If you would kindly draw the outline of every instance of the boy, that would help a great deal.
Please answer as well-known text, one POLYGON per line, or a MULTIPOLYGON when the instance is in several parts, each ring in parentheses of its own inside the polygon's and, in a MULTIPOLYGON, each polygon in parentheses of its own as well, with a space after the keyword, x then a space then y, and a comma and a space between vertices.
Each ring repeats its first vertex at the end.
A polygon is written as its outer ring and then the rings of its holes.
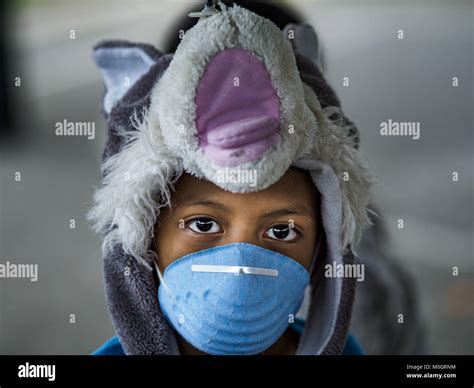
POLYGON ((104 158, 102 187, 95 193, 95 204, 90 215, 98 231, 104 233, 104 270, 108 304, 117 335, 94 354, 322 354, 361 353, 348 331, 356 278, 336 273, 329 276, 324 268, 354 266, 353 248, 368 220, 370 177, 357 151, 357 132, 352 123, 343 116, 316 66, 298 51, 298 31, 303 31, 307 39, 308 26, 288 26, 285 35, 270 21, 236 5, 228 8, 221 3, 186 33, 174 54, 162 54, 148 45, 114 42, 98 45, 94 56, 102 71, 107 90, 102 107, 110 130, 104 158))

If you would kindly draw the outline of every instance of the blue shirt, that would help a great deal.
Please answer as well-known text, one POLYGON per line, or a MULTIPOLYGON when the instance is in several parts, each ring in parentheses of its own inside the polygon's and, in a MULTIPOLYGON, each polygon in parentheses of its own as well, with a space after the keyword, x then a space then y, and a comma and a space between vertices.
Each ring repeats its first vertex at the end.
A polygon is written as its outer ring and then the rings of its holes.
MULTIPOLYGON (((99 348, 92 353, 92 355, 125 355, 123 348, 117 336, 114 336, 107 341, 99 348)), ((344 347, 342 355, 363 355, 364 353, 363 349, 354 336, 349 333, 348 338, 344 347)), ((289 326, 296 331, 301 334, 304 328, 304 321, 300 320, 297 320, 289 326)))

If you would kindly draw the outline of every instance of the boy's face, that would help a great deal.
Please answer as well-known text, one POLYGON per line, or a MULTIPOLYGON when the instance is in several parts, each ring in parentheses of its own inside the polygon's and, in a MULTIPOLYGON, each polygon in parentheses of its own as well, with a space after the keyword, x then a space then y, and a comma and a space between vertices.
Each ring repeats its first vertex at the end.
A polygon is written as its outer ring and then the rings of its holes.
POLYGON ((175 186, 175 191, 172 195, 172 209, 163 207, 155 237, 159 268, 163 272, 168 265, 182 256, 202 250, 222 245, 238 242, 243 242, 252 244, 281 253, 297 261, 309 271, 314 253, 318 230, 319 209, 318 194, 307 172, 291 167, 278 182, 264 190, 252 193, 233 193, 222 189, 208 181, 199 179, 184 173, 175 186))

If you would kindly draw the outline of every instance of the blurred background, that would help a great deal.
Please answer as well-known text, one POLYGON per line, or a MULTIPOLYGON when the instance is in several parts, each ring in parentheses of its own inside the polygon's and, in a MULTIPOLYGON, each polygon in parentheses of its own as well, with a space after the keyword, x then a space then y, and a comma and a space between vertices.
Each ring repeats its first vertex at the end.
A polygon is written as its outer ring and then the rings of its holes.
MULTIPOLYGON (((377 250, 371 250, 368 241, 361 248, 361 256, 366 252, 381 263, 386 256, 411 279, 409 288, 393 286, 390 292, 415 302, 416 313, 403 311, 407 324, 416 317, 422 323, 412 335, 426 337, 422 352, 437 354, 472 354, 474 349, 473 168, 473 1, 363 1, 322 0, 273 2, 288 7, 317 30, 324 53, 325 75, 341 99, 346 115, 355 122, 361 133, 361 149, 378 180, 374 200, 386 233, 377 250), (389 120, 421 122, 421 138, 415 141, 407 137, 383 137, 379 135, 380 122, 389 120), (397 228, 398 219, 404 219, 404 229, 397 228), (459 172, 459 181, 453 181, 452 172, 459 172), (453 276, 453 266, 459 267, 459 276, 453 276), (452 85, 453 76, 459 79, 457 88, 452 85), (343 84, 344 77, 349 77, 349 87, 343 84), (399 39, 399 30, 403 30, 403 39, 399 39)), ((123 39, 150 43, 164 51, 175 23, 193 6, 199 10, 204 2, 176 0, 103 0, 33 1, 17 0, 3 6, 0 24, 3 45, 0 57, 1 82, 0 107, 0 262, 39 264, 39 281, 31 282, 27 279, 0 279, 0 354, 88 354, 114 334, 105 306, 99 239, 90 231, 85 218, 94 188, 98 184, 100 157, 105 135, 105 124, 100 115, 100 102, 104 90, 100 75, 91 58, 92 47, 102 39, 123 39), (55 136, 55 122, 69 120, 96 122, 96 138, 55 136), (21 172, 21 181, 14 180, 16 172, 21 172), (70 219, 75 220, 75 229, 70 228, 70 219)), ((405 352, 381 345, 383 338, 363 333, 361 327, 378 319, 377 307, 371 316, 355 311, 354 331, 370 354, 405 352)), ((392 325, 398 325, 395 308, 385 319, 392 325)))

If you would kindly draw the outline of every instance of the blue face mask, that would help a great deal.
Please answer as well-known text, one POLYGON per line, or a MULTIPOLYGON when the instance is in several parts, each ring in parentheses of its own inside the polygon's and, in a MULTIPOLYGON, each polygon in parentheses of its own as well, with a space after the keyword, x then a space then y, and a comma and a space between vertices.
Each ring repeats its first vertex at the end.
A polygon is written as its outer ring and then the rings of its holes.
POLYGON ((298 310, 302 302, 305 289, 309 282, 309 273, 301 264, 282 254, 247 243, 234 243, 196 252, 182 257, 169 265, 162 276, 158 273, 161 279, 158 295, 161 308, 166 318, 175 330, 189 343, 205 353, 217 355, 250 355, 260 353, 274 344, 287 328, 291 319, 298 310))

